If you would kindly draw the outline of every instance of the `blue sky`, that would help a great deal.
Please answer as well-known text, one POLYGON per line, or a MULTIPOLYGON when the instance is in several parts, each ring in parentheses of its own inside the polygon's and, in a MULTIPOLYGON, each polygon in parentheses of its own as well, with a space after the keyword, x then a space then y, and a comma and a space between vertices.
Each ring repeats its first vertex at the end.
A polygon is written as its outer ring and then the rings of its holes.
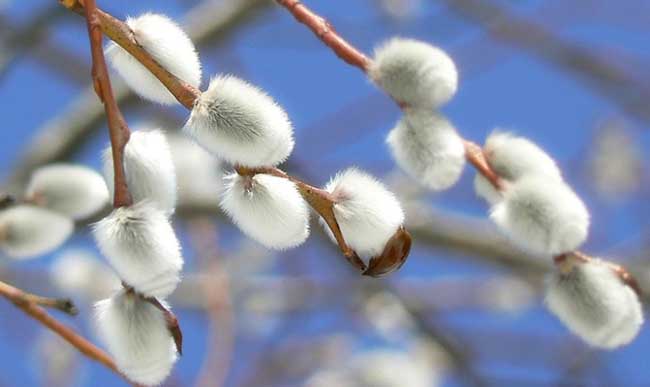
MULTIPOLYGON (((459 93, 443 110, 465 137, 480 142, 495 128, 507 128, 536 141, 558 160, 568 180, 592 210, 593 226, 585 250, 594 254, 618 254, 618 246, 637 245, 646 231, 650 204, 640 193, 612 202, 601 198, 583 174, 598 123, 613 119, 621 120, 640 149, 650 149, 648 124, 630 117, 610 100, 559 67, 490 39, 483 31, 432 1, 422 1, 422 8, 406 21, 390 21, 371 0, 306 0, 309 5, 328 18, 346 38, 368 53, 374 45, 394 35, 418 38, 443 47, 457 60, 460 73, 459 93)), ((276 6, 244 24, 229 40, 203 49, 200 53, 205 70, 204 85, 211 74, 226 72, 236 74, 267 90, 287 109, 295 125, 297 144, 291 160, 303 166, 315 184, 322 184, 338 170, 354 164, 382 177, 395 168, 383 140, 400 115, 398 109, 366 80, 360 71, 344 64, 284 11, 276 6)), ((592 11, 560 1, 519 1, 502 2, 509 10, 543 24, 570 41, 596 51, 617 66, 630 67, 641 83, 650 84, 638 64, 649 64, 648 25, 639 15, 648 15, 644 1, 625 0, 621 6, 612 1, 597 1, 592 11), (632 65, 621 52, 637 59, 632 65)), ((474 309, 449 311, 435 318, 444 326, 469 341, 474 337, 480 344, 484 334, 487 345, 478 347, 478 369, 490 380, 526 380, 549 386, 558 376, 549 364, 536 364, 502 354, 492 357, 494 337, 521 336, 535 344, 521 343, 518 350, 526 352, 547 341, 572 340, 578 354, 587 351, 541 308, 541 302, 518 316, 474 309)), ((23 56, 0 79, 0 112, 3 119, 0 146, 0 176, 4 181, 33 136, 50 119, 63 111, 85 86, 67 81, 28 54, 23 56)), ((31 345, 41 328, 5 303, 0 301, 0 385, 39 385, 39 368, 34 366, 31 345)), ((301 316, 305 320, 296 330, 272 332, 262 339, 239 337, 233 371, 227 385, 238 386, 256 350, 293 335, 323 334, 347 330, 337 320, 340 310, 335 306, 301 316)), ((647 385, 646 357, 650 336, 644 328, 639 338, 627 348, 597 355, 600 370, 592 373, 587 385, 602 385, 599 376, 608 375, 621 386, 647 385)), ((401 277, 429 278, 487 276, 496 273, 493 268, 450 258, 448 253, 419 248, 416 239, 414 252, 407 265, 390 280, 398 283, 401 277)), ((181 386, 192 383, 197 374, 206 345, 207 317, 196 311, 178 310, 186 336, 186 351, 175 371, 181 386)), ((433 206, 469 215, 483 216, 487 210, 471 191, 473 172, 468 170, 459 184, 447 192, 428 196, 433 206)), ((71 16, 54 25, 47 40, 76 54, 89 71, 88 46, 83 19, 71 16)), ((340 260, 312 239, 307 246, 289 254, 309 257, 304 273, 318 283, 342 272, 340 260)), ((153 10, 179 18, 195 1, 99 1, 118 18, 153 10)), ((1 11, 16 25, 27 22, 35 12, 57 3, 53 0, 9 1, 1 11)), ((78 385, 116 386, 122 383, 100 367, 83 360, 78 385)), ((91 140, 73 157, 77 161, 97 168, 100 164, 99 150, 108 141, 104 131, 91 140)), ((53 258, 14 263, 0 258, 0 265, 15 265, 26 271, 45 271, 53 258)), ((359 346, 377 346, 379 341, 350 327, 347 332, 357 336, 359 346)), ((129 122, 138 122, 164 108, 156 107, 126 115, 129 122)), ((93 247, 86 230, 67 244, 93 247)), ((226 225, 222 237, 226 247, 241 236, 226 225)), ((90 335, 87 322, 64 319, 90 335)), ((186 112, 172 108, 181 121, 186 112)), ((445 385, 461 385, 452 376, 445 385)), ((88 308, 82 308, 82 315, 92 313, 88 308)), ((188 267, 194 266, 190 253, 188 267)), ((286 272, 283 264, 276 271, 286 272)))

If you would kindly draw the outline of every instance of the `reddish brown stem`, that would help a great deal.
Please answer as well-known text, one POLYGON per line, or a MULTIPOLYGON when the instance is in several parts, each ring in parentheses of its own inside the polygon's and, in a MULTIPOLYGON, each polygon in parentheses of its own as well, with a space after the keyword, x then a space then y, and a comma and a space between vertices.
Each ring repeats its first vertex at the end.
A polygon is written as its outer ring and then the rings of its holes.
POLYGON ((488 163, 482 148, 477 144, 467 140, 463 140, 465 148, 465 157, 470 164, 493 185, 494 188, 500 191, 504 189, 503 182, 490 166, 488 163))
POLYGON ((102 40, 103 38, 100 17, 94 0, 85 0, 85 12, 92 57, 92 75, 95 92, 104 105, 108 123, 114 167, 114 208, 132 205, 132 200, 126 180, 123 162, 124 149, 129 139, 130 131, 118 107, 114 97, 103 52, 102 40))
POLYGON ((352 249, 346 243, 334 214, 334 205, 336 202, 335 198, 328 192, 319 188, 310 185, 298 179, 287 174, 283 171, 273 167, 251 168, 236 166, 237 173, 243 176, 253 176, 260 173, 267 174, 287 179, 295 183, 300 193, 308 203, 326 222, 333 234, 341 251, 347 260, 355 267, 364 273, 367 268, 366 265, 352 249))
POLYGON ((278 4, 286 8, 299 22, 304 24, 311 29, 313 33, 339 57, 347 63, 360 69, 366 73, 371 62, 368 57, 349 43, 338 34, 330 23, 326 19, 315 13, 298 0, 275 0, 278 4))
POLYGON ((36 320, 61 337, 86 356, 100 363, 119 375, 123 377, 110 357, 103 351, 71 329, 49 315, 45 309, 34 302, 37 299, 44 299, 44 298, 28 294, 19 289, 0 281, 0 295, 10 301, 24 312, 36 320))

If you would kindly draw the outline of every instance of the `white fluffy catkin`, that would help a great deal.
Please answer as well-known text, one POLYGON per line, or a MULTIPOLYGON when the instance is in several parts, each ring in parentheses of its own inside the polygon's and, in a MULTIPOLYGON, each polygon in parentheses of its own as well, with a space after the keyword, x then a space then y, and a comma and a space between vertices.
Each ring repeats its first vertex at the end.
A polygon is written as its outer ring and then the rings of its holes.
POLYGON ((169 375, 173 366, 177 359, 177 352, 174 340, 169 331, 163 312, 133 293, 122 290, 110 298, 99 302, 95 305, 96 315, 96 325, 98 334, 115 360, 118 369, 131 381, 148 386, 155 386, 161 384, 169 375))
POLYGON ((220 158, 230 163, 251 167, 274 166, 284 161, 290 154, 294 147, 293 130, 292 125, 285 111, 268 95, 258 88, 238 78, 226 75, 213 78, 208 88, 196 102, 184 129, 188 133, 203 147, 220 158))
POLYGON ((86 218, 101 209, 107 204, 109 195, 105 182, 100 174, 89 168, 72 164, 58 163, 45 166, 38 169, 33 173, 26 189, 26 199, 32 201, 40 206, 47 208, 76 219, 86 218))
POLYGON ((61 245, 71 234, 74 228, 73 222, 70 218, 50 210, 30 205, 17 205, 4 210, 0 211, 0 250, 5 254, 14 258, 28 258, 47 253, 61 245))
POLYGON ((142 201, 127 207, 117 208, 105 218, 94 225, 93 233, 101 251, 124 281, 145 296, 163 298, 171 294, 180 281, 180 274, 183 264, 180 246, 170 222, 164 213, 147 201, 142 201))
POLYGON ((253 176, 241 176, 236 173, 225 177, 225 188, 220 205, 233 221, 245 234, 269 248, 278 249, 285 249, 297 246, 303 243, 309 235, 309 207, 298 191, 294 183, 287 179, 265 174, 257 174, 253 176))
MULTIPOLYGON (((530 176, 534 175, 541 176, 557 181, 562 181, 562 174, 555 161, 537 145, 528 139, 506 132, 495 130, 486 140, 484 148, 484 154, 489 165, 501 178, 508 182, 513 182, 525 176, 530 176)), ((494 204, 502 199, 501 195, 482 175, 477 174, 474 181, 474 186, 476 193, 490 203, 494 204)))
POLYGON ((579 247, 587 237, 590 220, 589 212, 581 200, 565 183, 540 176, 532 176, 522 178, 509 186, 505 191, 503 200, 492 206, 490 217, 505 234, 514 242, 532 253, 550 255, 556 255, 572 251, 579 247))
POLYGON ((426 109, 435 109, 449 101, 457 91, 458 75, 456 67, 452 59, 442 50, 427 43, 410 39, 394 38, 384 43, 375 50, 374 59, 369 70, 369 75, 373 82, 390 94, 395 100, 408 106, 426 109))
POLYGON ((465 164, 465 149, 461 138, 449 121, 440 115, 424 109, 407 109, 403 117, 389 134, 386 141, 397 164, 412 177, 424 185, 434 190, 442 190, 448 188, 457 182, 461 175, 465 164))
MULTIPOLYGON (((181 28, 173 21, 164 15, 150 13, 146 13, 136 18, 127 18, 126 23, 133 32, 133 36, 137 42, 141 46, 164 68, 182 80, 197 88, 201 85, 201 65, 195 48, 191 40, 181 28)), ((128 52, 112 41, 106 48, 105 52, 112 66, 125 81, 127 85, 143 98, 163 104, 175 104, 177 100, 158 79, 128 52)))
MULTIPOLYGON (((128 188, 135 203, 147 199, 169 215, 173 213, 176 205, 177 196, 176 177, 172 156, 166 137, 161 130, 141 130, 132 132, 124 153, 124 166, 128 188)), ((114 173, 112 152, 110 146, 105 149, 103 156, 104 166, 104 175, 112 198, 114 191, 114 173)))
POLYGON ((613 349, 629 343, 636 337, 644 320, 642 306, 636 293, 622 281, 607 263, 600 260, 595 260, 588 262, 576 262, 571 270, 567 274, 557 270, 548 280, 546 292, 546 304, 550 311, 554 314, 575 334, 593 346, 602 348, 613 349))
MULTIPOLYGON (((404 214, 399 202, 393 194, 385 188, 383 184, 373 177, 364 172, 354 168, 350 168, 333 177, 324 189, 334 195, 337 201, 334 207, 334 213, 346 242, 360 257, 366 261, 374 256, 381 254, 387 242, 404 222, 404 214)), ((332 240, 335 241, 334 237, 324 220, 319 220, 332 240)))

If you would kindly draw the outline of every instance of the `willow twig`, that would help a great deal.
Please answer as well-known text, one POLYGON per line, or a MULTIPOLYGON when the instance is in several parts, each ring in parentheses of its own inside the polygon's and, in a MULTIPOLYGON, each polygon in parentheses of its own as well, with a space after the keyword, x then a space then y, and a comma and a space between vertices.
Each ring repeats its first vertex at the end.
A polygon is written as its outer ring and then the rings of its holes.
POLYGON ((105 352, 78 334, 73 330, 52 317, 48 313, 39 303, 48 304, 56 304, 56 301, 42 297, 32 295, 3 282, 0 282, 0 295, 10 301, 24 312, 60 336, 83 354, 93 360, 98 362, 120 376, 124 377, 118 370, 114 362, 105 352))
POLYGON ((105 112, 107 117, 113 159, 114 173, 114 207, 130 206, 133 201, 128 189, 123 162, 125 148, 130 136, 130 131, 123 116, 120 111, 115 100, 104 56, 102 42, 103 38, 100 17, 95 0, 85 0, 85 12, 92 57, 92 75, 95 92, 104 105, 105 112))

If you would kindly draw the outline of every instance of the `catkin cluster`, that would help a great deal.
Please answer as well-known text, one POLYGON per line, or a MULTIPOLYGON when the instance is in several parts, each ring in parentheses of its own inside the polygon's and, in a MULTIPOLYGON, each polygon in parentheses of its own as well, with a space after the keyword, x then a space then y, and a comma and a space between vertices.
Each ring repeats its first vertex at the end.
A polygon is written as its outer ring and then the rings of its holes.
MULTIPOLYGON (((274 168, 286 160, 294 149, 293 126, 286 111, 270 96, 259 88, 232 75, 219 74, 212 77, 205 91, 201 92, 196 100, 183 130, 202 147, 221 161, 230 164, 239 172, 244 167, 249 173, 233 172, 225 177, 219 205, 244 234, 269 248, 282 250, 298 246, 306 240, 310 232, 310 204, 293 179, 283 175, 266 173, 265 169, 274 168)), ((333 211, 345 241, 366 263, 381 253, 391 239, 402 227, 404 216, 399 201, 377 180, 358 169, 350 169, 337 174, 323 189, 335 200, 333 211)), ((128 22, 138 43, 164 67, 182 80, 196 86, 200 83, 190 76, 200 76, 200 66, 193 47, 187 47, 191 42, 178 36, 183 32, 168 19, 158 15, 146 14, 138 18, 130 18, 128 22), (166 38, 169 34, 177 49, 172 54, 166 38)), ((151 94, 166 95, 169 93, 157 78, 126 75, 127 83, 141 96, 157 102, 164 102, 151 94)), ((109 58, 119 74, 137 74, 143 66, 119 46, 112 44, 108 49, 109 58)), ((327 232, 332 233, 326 222, 322 222, 327 232)))
MULTIPOLYGON (((410 242, 395 243, 395 238, 404 238, 404 215, 399 202, 378 180, 359 170, 352 168, 338 174, 322 189, 308 186, 274 168, 289 157, 295 145, 292 123, 283 108, 263 90, 232 75, 220 74, 212 77, 206 89, 197 96, 183 131, 205 150, 221 161, 232 165, 236 171, 225 176, 219 205, 244 234, 269 248, 282 250, 301 245, 309 236, 311 193, 329 202, 337 224, 337 231, 330 230, 332 224, 322 221, 324 227, 336 243, 338 229, 349 248, 368 265, 376 265, 376 273, 385 274, 388 270, 372 260, 387 250, 407 255, 410 242)), ((101 250, 125 284, 124 290, 97 305, 99 330, 122 372, 133 381, 147 385, 158 384, 167 376, 176 358, 174 342, 164 318, 165 304, 155 306, 151 300, 165 299, 178 285, 183 261, 178 242, 169 221, 176 203, 176 182, 171 158, 165 138, 159 130, 133 132, 124 151, 124 170, 133 205, 116 209, 94 227, 94 235, 101 250)), ((136 42, 159 64, 186 84, 199 88, 201 81, 201 66, 196 49, 181 28, 166 16, 149 13, 126 20, 136 42)), ((106 49, 107 57, 116 71, 139 96, 157 103, 172 104, 176 99, 145 67, 120 46, 112 43, 106 49)), ((113 159, 109 148, 104 155, 106 181, 113 192, 113 159)), ((399 267, 404 260, 399 261, 391 267, 399 267)))
MULTIPOLYGON (((587 239, 590 220, 590 215, 584 203, 564 180, 560 170, 554 160, 532 141, 506 132, 496 131, 487 138, 483 151, 487 164, 498 176, 498 187, 481 174, 477 174, 474 183, 476 193, 490 204, 490 217, 499 229, 514 243, 526 251, 540 256, 555 257, 561 263, 548 281, 546 301, 550 311, 557 315, 572 331, 592 345, 605 348, 614 348, 629 342, 636 336, 644 319, 638 295, 612 265, 600 260, 582 256, 578 260, 573 252, 587 239)), ((430 189, 437 190, 448 188, 458 180, 464 166, 465 152, 463 141, 449 122, 435 110, 451 99, 457 89, 457 72, 453 61, 441 50, 426 43, 405 39, 395 38, 377 48, 368 72, 372 81, 387 92, 402 107, 403 116, 387 138, 387 142, 396 162, 405 172, 430 189)))

